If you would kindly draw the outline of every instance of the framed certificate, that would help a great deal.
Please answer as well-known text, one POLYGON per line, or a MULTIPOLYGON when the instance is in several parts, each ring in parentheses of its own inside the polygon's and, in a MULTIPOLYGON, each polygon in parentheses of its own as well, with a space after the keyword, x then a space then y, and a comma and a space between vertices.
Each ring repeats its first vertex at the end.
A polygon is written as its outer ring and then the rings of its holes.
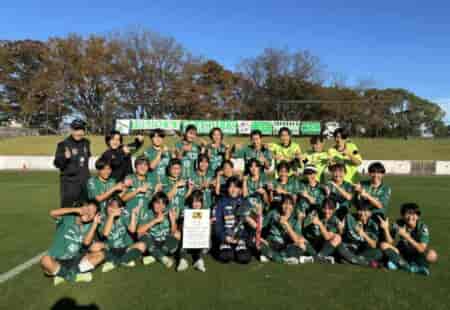
POLYGON ((210 247, 210 210, 203 210, 189 209, 184 211, 183 237, 182 244, 183 249, 204 249, 210 247))

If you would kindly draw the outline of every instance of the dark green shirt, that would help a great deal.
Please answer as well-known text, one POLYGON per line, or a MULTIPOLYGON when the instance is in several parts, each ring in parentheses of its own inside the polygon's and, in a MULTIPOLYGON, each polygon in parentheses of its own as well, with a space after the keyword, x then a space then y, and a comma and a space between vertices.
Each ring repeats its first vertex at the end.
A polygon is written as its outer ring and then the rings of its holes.
POLYGON ((379 209, 374 207, 369 201, 360 197, 356 198, 362 203, 370 206, 370 210, 375 214, 380 213, 385 215, 387 213, 387 209, 389 205, 391 194, 391 188, 383 183, 378 187, 373 187, 370 181, 361 181, 362 188, 369 194, 376 199, 383 205, 383 209, 379 209))
POLYGON ((218 147, 213 147, 212 144, 208 144, 206 148, 209 155, 209 174, 213 175, 217 172, 216 171, 222 164, 225 159, 226 152, 226 148, 224 144, 222 144, 218 147))
MULTIPOLYGON (((345 225, 343 236, 343 242, 355 245, 359 247, 363 247, 368 246, 367 242, 356 232, 356 225, 362 225, 356 218, 356 217, 351 214, 347 214, 346 218, 344 219, 345 225)), ((363 229, 370 238, 378 242, 379 232, 379 226, 371 219, 369 219, 368 223, 362 226, 363 229)))
POLYGON ((297 208, 302 212, 306 213, 314 209, 319 210, 322 205, 323 201, 325 198, 325 192, 320 183, 317 183, 315 187, 306 182, 300 182, 298 191, 299 195, 297 204, 297 208), (308 200, 301 195, 305 191, 311 196, 315 199, 315 203, 311 204, 308 200))
MULTIPOLYGON (((304 228, 304 233, 306 238, 311 241, 314 240, 323 240, 323 237, 320 230, 319 226, 311 223, 311 224, 305 227, 304 228)), ((326 220, 321 215, 320 218, 321 220, 324 225, 329 232, 338 233, 338 221, 337 217, 333 215, 330 219, 326 220)))
MULTIPOLYGON (((130 246, 133 242, 128 230, 128 227, 131 221, 131 213, 124 207, 120 216, 114 219, 113 225, 111 230, 105 242, 108 248, 111 249, 126 248, 130 246)), ((108 215, 105 215, 102 220, 101 224, 99 225, 98 230, 102 236, 107 221, 108 215)))
MULTIPOLYGON (((252 159, 256 159, 259 161, 260 156, 262 155, 270 164, 272 161, 272 155, 271 151, 267 148, 263 148, 259 150, 257 150, 251 145, 247 145, 238 150, 234 151, 233 157, 238 158, 243 158, 246 165, 252 159)), ((260 164, 263 165, 263 163, 260 164)))
MULTIPOLYGON (((341 208, 345 208, 350 209, 351 207, 351 200, 349 200, 345 199, 331 182, 328 182, 325 186, 330 190, 330 194, 329 198, 335 202, 336 206, 336 210, 337 210, 341 208)), ((348 182, 345 181, 339 186, 348 193, 353 195, 354 190, 352 184, 348 182)))
MULTIPOLYGON (((162 242, 166 240, 166 238, 170 235, 171 229, 170 221, 167 214, 162 222, 155 225, 147 231, 146 236, 153 238, 156 241, 162 242)), ((155 214, 152 209, 148 208, 141 208, 139 213, 138 226, 142 225, 147 224, 156 218, 155 214)))
MULTIPOLYGON (((293 243, 284 227, 279 223, 281 215, 278 210, 271 210, 264 218, 263 227, 268 230, 268 235, 267 240, 283 244, 288 244, 293 243)), ((293 212, 288 220, 288 222, 294 231, 300 236, 302 235, 302 227, 301 222, 299 222, 297 217, 295 216, 295 212, 293 212)))
MULTIPOLYGON (((94 200, 97 196, 102 194, 108 191, 113 187, 114 187, 116 183, 114 179, 110 178, 109 179, 105 181, 101 180, 98 176, 93 176, 89 178, 87 182, 87 186, 88 198, 94 200)), ((102 211, 104 211, 106 207, 107 201, 107 199, 99 203, 102 211)))
POLYGON ((195 170, 195 163, 197 159, 201 152, 201 148, 198 144, 194 143, 192 143, 192 147, 191 151, 187 151, 187 152, 182 150, 184 145, 189 143, 184 141, 180 141, 175 144, 176 149, 180 151, 183 155, 183 156, 181 160, 182 164, 182 175, 186 180, 191 178, 195 170))
POLYGON ((214 181, 213 175, 212 175, 208 173, 205 175, 201 175, 197 172, 192 175, 191 181, 192 180, 194 184, 194 189, 198 189, 202 191, 203 193, 203 207, 207 209, 211 208, 213 204, 213 192, 214 188, 212 184, 213 179, 214 181), (203 185, 206 181, 209 185, 207 188, 203 188, 203 185))
POLYGON ((126 176, 126 179, 131 179, 133 184, 129 187, 127 192, 131 192, 135 191, 139 187, 143 186, 148 183, 148 190, 144 193, 140 193, 126 203, 127 210, 130 212, 137 207, 146 208, 151 200, 155 192, 156 182, 149 173, 143 181, 139 179, 136 174, 126 176))
MULTIPOLYGON (((171 158, 171 156, 170 152, 162 152, 159 164, 153 170, 149 172, 150 175, 157 180, 159 179, 159 180, 163 179, 166 175, 166 173, 167 167, 171 158)), ((144 153, 144 154, 150 162, 154 161, 157 156, 158 156, 159 150, 158 150, 153 147, 149 147, 144 153)))

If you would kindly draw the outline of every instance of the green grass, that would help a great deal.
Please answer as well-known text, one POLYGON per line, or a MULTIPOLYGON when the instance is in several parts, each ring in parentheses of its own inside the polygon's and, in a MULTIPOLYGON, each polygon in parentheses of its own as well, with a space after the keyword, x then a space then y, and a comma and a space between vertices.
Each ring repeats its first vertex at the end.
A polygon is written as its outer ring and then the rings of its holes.
MULTIPOLYGON (((361 138, 359 139, 352 139, 359 147, 363 156, 365 159, 394 160, 450 160, 450 139, 377 139, 361 138)), ((0 140, 0 155, 53 155, 55 151, 57 142, 64 138, 60 136, 41 136, 37 137, 25 137, 9 138, 0 140)), ((97 136, 89 136, 92 144, 92 150, 94 154, 100 154, 105 150, 105 146, 103 137, 97 136)), ((226 137, 226 143, 248 143, 248 137, 226 137)), ((309 149, 309 140, 306 138, 295 138, 296 142, 300 143, 303 150, 309 149)), ((277 137, 264 137, 265 142, 277 141, 277 137)), ((169 145, 173 145, 176 140, 174 137, 168 137, 167 141, 169 145)), ((144 149, 149 146, 149 139, 146 138, 144 149)), ((326 142, 326 147, 332 146, 332 140, 326 142)))
MULTIPOLYGON (((261 265, 255 261, 250 266, 222 265, 209 259, 207 263, 208 273, 202 274, 191 270, 181 274, 168 270, 157 264, 145 267, 139 264, 136 268, 116 270, 105 275, 96 270, 92 284, 62 285, 56 288, 52 286, 51 281, 43 276, 37 265, 0 286, 0 309, 49 309, 59 301, 68 299, 80 305, 96 304, 99 309, 235 309, 418 309, 447 309, 450 302, 450 265, 448 252, 450 241, 448 230, 450 219, 448 208, 448 187, 450 177, 389 177, 386 182, 394 188, 390 211, 391 215, 397 214, 400 202, 415 201, 422 206, 424 220, 428 223, 431 233, 431 244, 440 254, 440 262, 432 268, 432 275, 428 277, 413 275, 402 272, 391 272, 367 269, 345 265, 314 265, 288 266, 275 264, 261 265)), ((2 205, 0 209, 0 241, 2 245, 0 274, 27 260, 48 247, 53 236, 54 225, 47 212, 58 205, 58 176, 54 173, 31 173, 9 172, 0 174, 2 205)))

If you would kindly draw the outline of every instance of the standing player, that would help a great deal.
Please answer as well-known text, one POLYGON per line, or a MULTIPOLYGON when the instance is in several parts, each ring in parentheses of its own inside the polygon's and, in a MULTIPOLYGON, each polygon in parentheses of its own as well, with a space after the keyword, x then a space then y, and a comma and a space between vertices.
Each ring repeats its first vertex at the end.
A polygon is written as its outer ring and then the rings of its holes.
POLYGON ((378 162, 374 162, 369 166, 368 171, 371 179, 367 181, 363 181, 359 184, 355 184, 355 191, 358 195, 357 199, 358 199, 360 204, 366 204, 373 214, 381 214, 383 218, 386 214, 390 199, 391 195, 391 188, 383 182, 383 180, 385 173, 385 169, 382 163, 378 162))
POLYGON ((206 147, 206 152, 209 158, 209 175, 215 175, 217 170, 219 169, 224 161, 230 159, 230 150, 229 146, 224 144, 223 141, 224 136, 222 130, 219 128, 213 128, 209 134, 211 141, 206 147))
POLYGON ((63 141, 58 143, 53 164, 60 170, 60 189, 61 207, 71 207, 76 202, 82 201, 86 199, 85 185, 90 175, 88 165, 91 154, 90 147, 90 141, 85 138, 85 129, 86 125, 84 121, 80 120, 74 120, 71 124, 71 135, 63 141))
POLYGON ((270 190, 270 197, 271 207, 280 207, 283 195, 290 195, 293 199, 295 204, 297 201, 297 195, 299 187, 298 181, 295 176, 290 176, 290 165, 285 161, 281 161, 277 166, 277 170, 278 178, 271 183, 270 190))
POLYGON ((263 172, 270 169, 272 162, 272 152, 263 144, 261 131, 257 130, 253 130, 250 135, 251 143, 250 145, 239 148, 236 146, 232 147, 236 150, 233 153, 233 157, 238 158, 243 158, 246 166, 250 159, 257 159, 260 163, 263 168, 263 172))
POLYGON ((192 176, 192 179, 189 181, 192 181, 194 190, 199 190, 203 193, 204 200, 202 204, 204 208, 209 209, 213 207, 213 198, 214 180, 214 176, 209 168, 210 164, 209 157, 205 154, 200 154, 197 160, 195 167, 195 172, 192 176))
POLYGON ((349 212, 351 207, 351 203, 353 199, 353 185, 348 182, 344 180, 345 172, 345 165, 341 163, 335 163, 328 168, 331 174, 331 180, 326 183, 325 188, 326 193, 328 198, 332 200, 336 207, 336 215, 341 221, 349 212))
POLYGON ((109 161, 107 161, 101 157, 96 161, 95 165, 97 172, 97 176, 90 177, 87 183, 87 188, 88 198, 91 200, 96 200, 100 207, 102 212, 106 210, 106 203, 108 199, 118 192, 122 192, 126 189, 126 185, 121 182, 117 184, 111 176, 111 172, 112 170, 109 161))
POLYGON ((283 127, 279 129, 278 136, 281 142, 277 143, 270 143, 269 148, 273 155, 275 162, 276 167, 280 162, 284 161, 288 163, 290 168, 289 175, 292 175, 293 173, 297 173, 302 164, 302 154, 301 150, 300 145, 292 141, 292 134, 289 128, 283 127))
POLYGON ((384 221, 381 217, 379 219, 383 228, 385 242, 382 242, 380 246, 388 260, 387 267, 393 271, 399 268, 415 273, 426 275, 430 275, 429 264, 437 262, 438 256, 435 250, 429 248, 430 236, 428 226, 420 219, 421 213, 418 205, 414 203, 407 203, 401 206, 401 218, 390 228, 388 220, 384 221), (394 240, 397 235, 401 239, 394 247, 394 240))
POLYGON ((317 168, 311 165, 307 165, 304 169, 304 174, 306 177, 306 181, 299 184, 299 191, 297 204, 298 210, 304 214, 310 213, 313 211, 318 212, 325 198, 325 192, 322 186, 317 180, 317 168))
POLYGON ((194 142, 197 137, 197 128, 193 125, 187 125, 182 141, 178 142, 175 146, 176 150, 176 157, 181 160, 182 166, 182 174, 183 178, 187 180, 190 179, 194 171, 194 166, 197 159, 200 153, 202 153, 202 147, 194 142))
POLYGON ((358 168, 362 163, 362 158, 357 146, 353 143, 348 140, 348 134, 341 127, 335 130, 333 135, 335 139, 335 146, 328 150, 328 154, 329 158, 332 163, 341 162, 345 163, 346 170, 346 174, 345 179, 347 182, 354 183, 358 182, 360 177, 358 170, 358 168))
POLYGON ((250 207, 251 211, 255 211, 257 206, 262 205, 264 210, 270 205, 269 195, 266 189, 268 181, 264 173, 262 175, 260 163, 257 159, 251 159, 248 163, 246 168, 245 174, 243 178, 243 196, 248 200, 250 207))
POLYGON ((114 130, 109 134, 105 136, 105 142, 108 148, 101 156, 106 160, 110 162, 112 170, 111 176, 114 180, 118 182, 122 182, 126 176, 133 173, 131 155, 137 152, 142 145, 144 140, 144 136, 140 135, 136 137, 134 142, 126 145, 123 144, 123 137, 118 131, 114 130))
POLYGON ((168 148, 164 145, 164 141, 165 135, 164 131, 160 129, 151 130, 150 137, 152 144, 144 153, 147 158, 149 162, 150 168, 150 172, 151 177, 159 182, 158 180, 162 180, 166 175, 167 167, 172 156, 168 148))
POLYGON ((149 256, 144 257, 143 260, 144 265, 148 265, 156 261, 160 262, 168 268, 172 267, 174 263, 173 257, 177 251, 181 235, 177 226, 177 218, 175 209, 168 210, 166 209, 169 203, 167 195, 162 192, 158 192, 153 197, 148 207, 141 208, 140 211, 137 231, 139 240, 145 243, 149 256))
POLYGON ((57 226, 54 241, 48 252, 48 254, 42 257, 40 263, 42 268, 47 275, 54 277, 54 286, 61 284, 65 280, 79 282, 90 282, 92 279, 91 271, 104 260, 104 251, 89 252, 88 250, 91 246, 95 236, 97 228, 100 222, 101 218, 95 201, 91 201, 78 208, 62 208, 50 211, 50 215, 56 220, 57 226))
POLYGON ((312 136, 310 139, 311 150, 307 151, 304 155, 303 163, 306 165, 312 165, 316 167, 317 171, 316 177, 318 181, 323 183, 326 179, 326 168, 329 162, 329 158, 328 153, 323 150, 324 146, 324 141, 323 136, 312 136))

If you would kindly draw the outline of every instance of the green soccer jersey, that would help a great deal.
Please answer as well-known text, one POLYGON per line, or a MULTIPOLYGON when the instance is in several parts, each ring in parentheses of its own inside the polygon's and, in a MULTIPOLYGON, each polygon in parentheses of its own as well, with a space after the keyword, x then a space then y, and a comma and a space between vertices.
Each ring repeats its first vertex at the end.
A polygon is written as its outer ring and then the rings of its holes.
MULTIPOLYGON (((177 188, 175 196, 170 200, 168 207, 169 210, 173 208, 175 208, 177 212, 177 215, 179 215, 183 208, 185 203, 185 197, 188 190, 187 187, 188 186, 185 186, 177 188)), ((165 177, 162 181, 163 191, 165 194, 169 193, 180 179, 175 179, 171 177, 165 177)))
POLYGON ((364 247, 368 246, 367 242, 356 232, 356 226, 361 225, 365 233, 373 240, 378 241, 379 232, 379 228, 377 224, 371 218, 366 225, 362 225, 356 218, 356 217, 351 214, 347 214, 346 218, 344 219, 345 223, 345 226, 343 234, 343 242, 354 245, 358 247, 364 247))
POLYGON ((288 193, 288 194, 293 195, 297 195, 299 188, 299 184, 296 177, 291 176, 290 178, 289 176, 287 183, 282 182, 279 178, 275 180, 272 182, 273 186, 273 189, 276 190, 280 187, 280 188, 288 193))
POLYGON ((191 181, 194 183, 194 189, 202 190, 203 194, 203 206, 206 210, 207 209, 211 208, 213 204, 213 193, 214 187, 213 189, 212 183, 214 179, 212 175, 208 173, 204 175, 202 175, 197 172, 192 175, 191 181), (208 186, 205 189, 203 185, 207 182, 208 186))
MULTIPOLYGON (((406 230, 416 242, 420 243, 429 244, 430 240, 430 235, 428 227, 423 221, 419 220, 418 220, 415 228, 413 229, 409 228, 406 224, 402 219, 401 219, 396 222, 396 223, 392 225, 391 231, 391 235, 394 239, 397 236, 399 227, 404 227, 406 230)), ((407 241, 401 237, 399 242, 401 245, 411 247, 407 241)))
POLYGON ((226 155, 226 148, 224 144, 222 144, 218 147, 214 147, 212 144, 208 144, 206 148, 207 149, 207 153, 209 156, 209 174, 213 175, 217 172, 216 171, 222 164, 225 159, 226 155))
MULTIPOLYGON (((280 223, 280 219, 281 215, 278 210, 271 210, 264 218, 263 223, 263 227, 268 231, 268 235, 267 240, 282 244, 288 244, 293 243, 288 234, 286 230, 280 223)), ((294 211, 289 218, 288 222, 296 234, 300 236, 302 235, 302 224, 295 215, 294 211)))
POLYGON ((373 214, 380 214, 380 213, 385 215, 387 212, 387 208, 388 208, 391 195, 391 188, 383 183, 377 187, 372 186, 370 181, 362 181, 361 184, 363 189, 370 195, 379 201, 383 205, 382 209, 375 208, 368 200, 358 197, 360 203, 364 204, 369 206, 373 214))
POLYGON ((191 178, 195 170, 195 163, 197 159, 201 152, 201 148, 198 144, 194 143, 191 143, 192 147, 191 151, 187 151, 187 152, 182 150, 184 145, 188 144, 188 143, 184 141, 179 141, 181 142, 177 142, 175 146, 177 150, 181 152, 183 156, 181 160, 182 164, 182 175, 184 179, 188 179, 191 178))
POLYGON ((147 184, 149 189, 144 193, 140 193, 126 203, 127 211, 131 212, 134 208, 139 207, 143 208, 147 207, 153 196, 155 192, 156 180, 150 175, 148 173, 144 180, 139 179, 137 175, 133 174, 126 177, 126 180, 129 179, 132 181, 132 185, 128 188, 128 192, 133 192, 138 188, 147 184))
POLYGON ((258 188, 263 188, 267 183, 268 181, 265 175, 263 174, 256 180, 252 179, 252 177, 249 177, 246 182, 248 191, 248 195, 247 199, 249 203, 250 207, 250 208, 253 213, 256 212, 256 206, 257 204, 261 204, 264 210, 265 208, 265 203, 264 203, 262 195, 257 192, 258 188))
POLYGON ((78 216, 72 215, 65 215, 60 218, 56 220, 57 227, 54 240, 48 252, 49 256, 62 260, 66 260, 71 259, 79 255, 83 245, 83 241, 87 233, 92 227, 92 223, 77 223, 78 216))
POLYGON ((307 213, 313 210, 318 210, 320 209, 325 198, 325 193, 320 183, 318 183, 314 186, 313 186, 306 182, 300 182, 298 192, 299 194, 299 198, 297 202, 297 209, 303 213, 307 213), (305 198, 301 194, 306 191, 316 202, 312 204, 305 198))
MULTIPOLYGON (((359 165, 355 165, 350 159, 349 157, 342 152, 338 151, 335 147, 328 149, 328 156, 332 162, 341 162, 345 164, 346 170, 345 180, 351 183, 355 183, 359 181, 360 175, 358 171, 359 165)), ((350 151, 353 155, 353 156, 362 161, 362 157, 359 151, 357 146, 353 143, 347 142, 345 146, 345 149, 350 151)))
MULTIPOLYGON (((171 229, 170 221, 167 214, 166 214, 162 222, 155 225, 147 231, 146 236, 151 238, 156 241, 161 242, 165 241, 168 236, 170 235, 171 229)), ((156 216, 152 209, 146 208, 141 208, 139 214, 138 225, 142 225, 147 224, 157 217, 156 216)))
MULTIPOLYGON (((124 208, 120 216, 114 219, 113 225, 111 230, 105 242, 107 247, 110 249, 114 249, 125 248, 129 247, 133 242, 128 230, 128 227, 131 221, 131 214, 128 210, 124 208)), ((104 216, 100 225, 99 226, 98 230, 100 234, 103 234, 104 227, 105 227, 108 215, 104 216)))
MULTIPOLYGON (((322 241, 324 240, 320 230, 319 226, 311 223, 310 225, 304 227, 304 234, 307 239, 311 241, 322 241)), ((320 219, 328 231, 334 233, 338 233, 338 221, 337 217, 333 215, 332 217, 327 220, 322 216, 320 216, 320 219)))
POLYGON ((316 167, 317 171, 317 175, 316 179, 320 182, 324 182, 326 178, 326 174, 327 170, 326 169, 328 165, 329 159, 327 152, 315 152, 311 150, 306 152, 305 157, 305 163, 309 165, 313 165, 316 167))
MULTIPOLYGON (((334 202, 336 206, 336 210, 340 209, 341 208, 345 208, 349 210, 351 207, 351 200, 348 200, 343 197, 337 189, 331 182, 327 182, 325 186, 327 187, 330 192, 330 194, 329 198, 334 202)), ((354 190, 352 185, 348 182, 344 181, 343 183, 339 185, 342 189, 348 193, 353 195, 354 190)))
MULTIPOLYGON (((149 173, 153 178, 161 180, 162 179, 166 176, 166 173, 167 167, 171 158, 171 156, 170 152, 166 151, 161 153, 159 164, 151 171, 149 173)), ((152 146, 145 151, 144 154, 146 157, 150 162, 154 161, 160 151, 156 149, 152 146)))
MULTIPOLYGON (((256 150, 254 146, 250 145, 247 145, 238 150, 234 151, 233 157, 238 158, 243 158, 246 165, 251 159, 256 159, 259 161, 261 154, 270 164, 272 161, 272 154, 270 150, 266 148, 261 148, 263 149, 256 150)), ((262 165, 263 165, 262 161, 261 164, 262 165)))
MULTIPOLYGON (((96 196, 100 195, 108 191, 113 187, 114 187, 116 183, 114 179, 113 178, 109 178, 109 179, 105 181, 101 179, 97 176, 93 176, 88 179, 87 184, 87 188, 88 198, 94 200, 95 200, 96 196)), ((106 207, 107 201, 107 199, 99 203, 102 211, 104 211, 106 207)))

